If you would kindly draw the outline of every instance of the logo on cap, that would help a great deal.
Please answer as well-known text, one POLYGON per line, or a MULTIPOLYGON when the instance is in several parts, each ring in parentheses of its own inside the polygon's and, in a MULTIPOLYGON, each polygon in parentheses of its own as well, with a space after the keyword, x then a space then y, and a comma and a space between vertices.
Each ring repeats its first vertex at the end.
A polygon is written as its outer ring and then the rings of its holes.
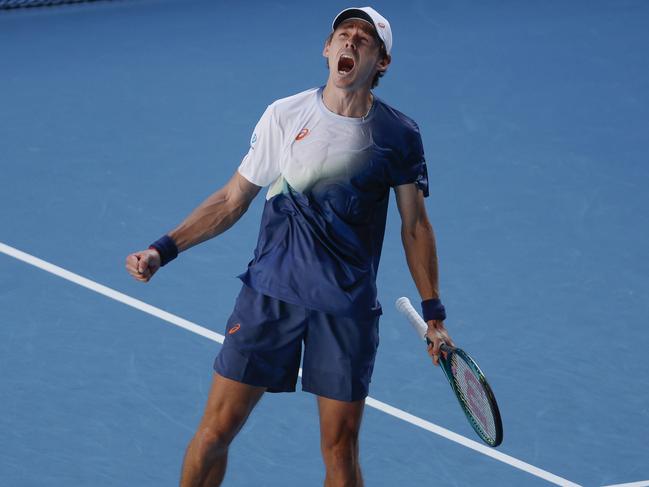
POLYGON ((295 139, 297 141, 299 141, 305 138, 309 133, 309 129, 307 128, 303 128, 298 134, 295 139))
POLYGON ((383 29, 387 27, 386 26, 384 23, 380 22, 379 21, 378 26, 383 29))

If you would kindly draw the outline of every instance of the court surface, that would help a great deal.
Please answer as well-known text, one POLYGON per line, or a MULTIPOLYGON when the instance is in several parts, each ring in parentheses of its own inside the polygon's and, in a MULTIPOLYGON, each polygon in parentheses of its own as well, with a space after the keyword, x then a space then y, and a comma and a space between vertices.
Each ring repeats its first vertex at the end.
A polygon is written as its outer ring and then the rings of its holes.
MULTIPOLYGON (((432 182, 427 208, 437 234, 442 291, 454 340, 474 355, 493 385, 503 416, 506 437, 495 459, 442 429, 476 440, 439 370, 432 369, 421 343, 392 305, 400 295, 418 301, 402 252, 396 206, 392 200, 378 284, 384 310, 379 351, 361 436, 361 457, 367 486, 508 486, 649 484, 649 330, 649 191, 649 99, 649 3, 642 1, 374 1, 374 5, 391 21, 395 38, 392 66, 375 93, 420 123, 432 182)), ((332 17, 348 4, 340 2, 239 2, 140 0, 0 12, 0 484, 8 486, 176 486, 183 453, 202 412, 221 335, 240 285, 236 277, 252 257, 263 200, 261 195, 233 230, 184 254, 143 286, 124 272, 125 255, 142 248, 179 223, 194 206, 229 179, 246 150, 253 126, 271 101, 323 83, 327 74, 321 51, 332 17)), ((288 395, 266 395, 233 445, 225 486, 310 486, 322 483, 316 404, 312 395, 299 392, 288 395)))

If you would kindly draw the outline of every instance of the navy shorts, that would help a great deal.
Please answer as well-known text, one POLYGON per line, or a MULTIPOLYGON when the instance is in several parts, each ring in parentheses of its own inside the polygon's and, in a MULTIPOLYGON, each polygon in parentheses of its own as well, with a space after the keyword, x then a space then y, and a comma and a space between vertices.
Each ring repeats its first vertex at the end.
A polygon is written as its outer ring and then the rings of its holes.
POLYGON ((378 331, 378 316, 362 320, 337 316, 291 304, 259 293, 244 284, 236 302, 234 310, 227 323, 224 343, 214 362, 214 370, 224 377, 250 385, 267 387, 268 392, 294 392, 304 343, 302 383, 302 390, 324 397, 345 401, 357 401, 367 396, 379 340, 378 331))

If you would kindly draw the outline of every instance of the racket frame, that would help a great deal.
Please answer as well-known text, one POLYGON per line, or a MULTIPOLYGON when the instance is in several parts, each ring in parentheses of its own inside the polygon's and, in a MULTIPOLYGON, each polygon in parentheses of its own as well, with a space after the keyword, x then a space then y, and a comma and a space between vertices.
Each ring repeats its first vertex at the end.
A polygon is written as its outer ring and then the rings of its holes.
MULTIPOLYGON (((492 447, 497 447, 502 443, 503 437, 503 431, 501 415, 493 392, 485 376, 480 368, 474 360, 463 350, 459 348, 449 346, 443 343, 439 349, 447 355, 440 354, 439 361, 442 369, 458 401, 458 402, 471 426, 485 443, 492 447), (480 383, 487 398, 494 421, 495 431, 495 438, 490 438, 475 418, 470 409, 462 398, 463 396, 454 379, 451 364, 454 353, 469 366, 474 376, 480 383)), ((426 336, 427 343, 432 346, 433 342, 426 336)))

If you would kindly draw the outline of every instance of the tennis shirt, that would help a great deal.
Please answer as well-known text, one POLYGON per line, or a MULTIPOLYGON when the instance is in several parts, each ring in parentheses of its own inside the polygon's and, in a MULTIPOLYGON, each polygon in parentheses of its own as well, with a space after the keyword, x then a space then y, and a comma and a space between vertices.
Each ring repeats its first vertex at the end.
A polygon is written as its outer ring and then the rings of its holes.
POLYGON ((254 129, 249 150, 238 168, 239 173, 253 184, 268 188, 257 245, 246 272, 238 276, 246 285, 263 294, 294 304, 340 316, 368 318, 382 314, 381 306, 377 298, 376 279, 384 235, 390 188, 413 182, 428 196, 428 178, 420 132, 415 122, 376 97, 368 114, 362 118, 345 117, 331 112, 322 101, 323 87, 308 90, 274 102, 267 108, 254 129))

